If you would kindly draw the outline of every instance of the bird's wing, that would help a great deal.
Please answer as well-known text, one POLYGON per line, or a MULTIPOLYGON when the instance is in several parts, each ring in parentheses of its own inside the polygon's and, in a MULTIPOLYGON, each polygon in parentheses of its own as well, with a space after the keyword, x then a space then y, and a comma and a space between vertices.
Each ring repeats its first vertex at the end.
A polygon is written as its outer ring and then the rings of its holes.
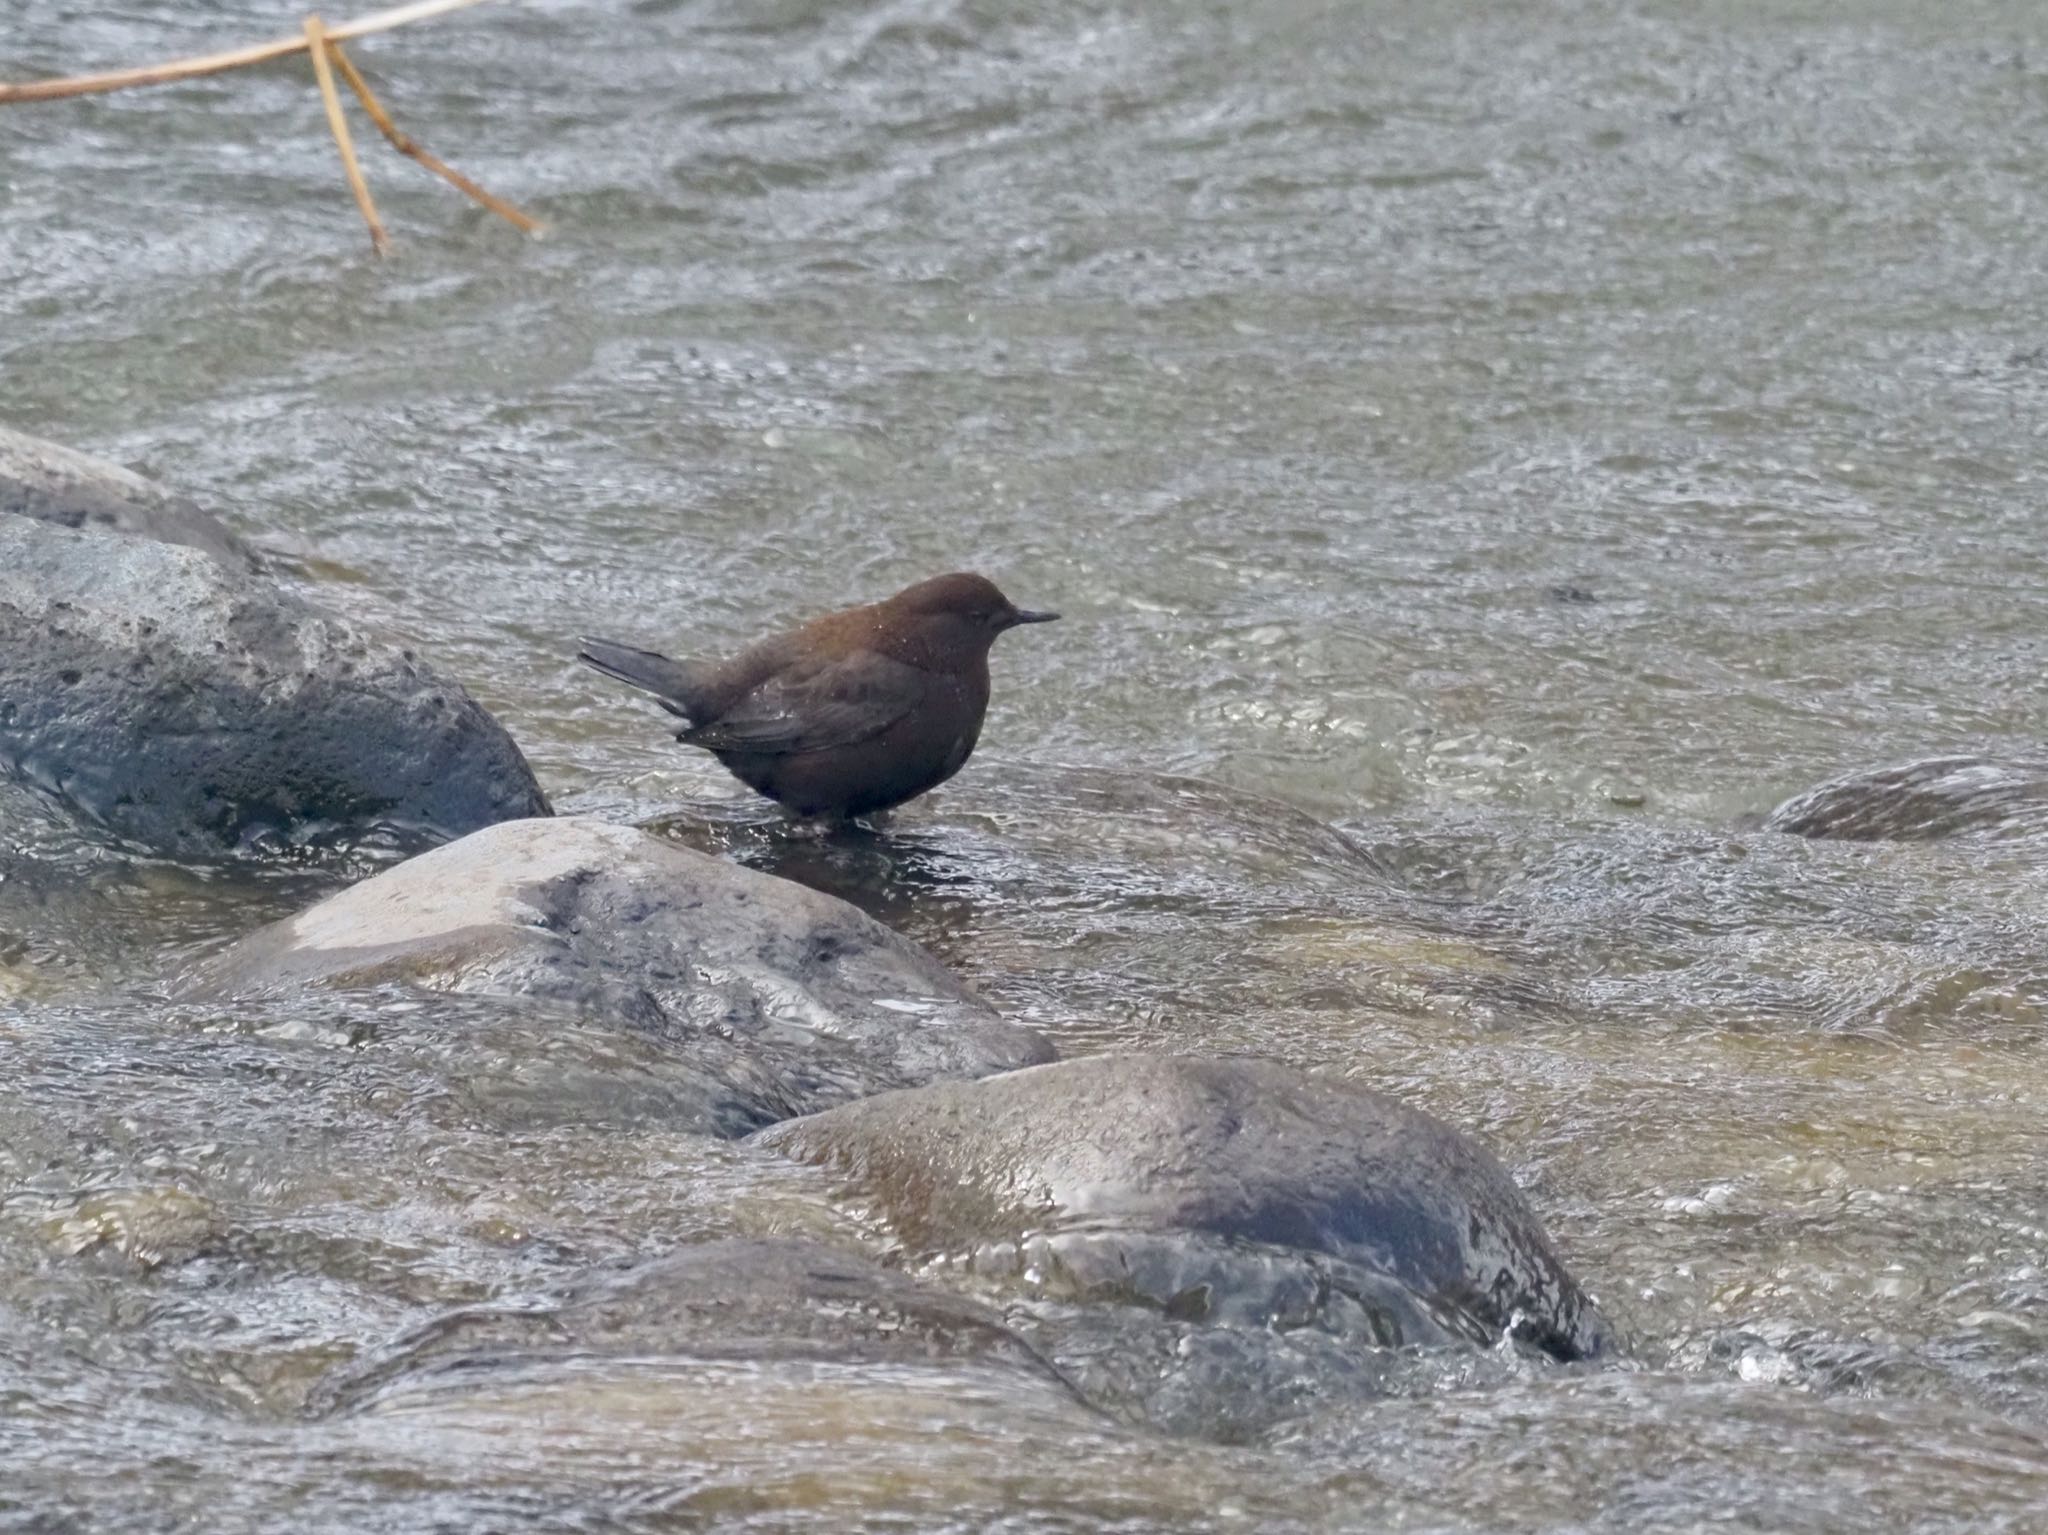
POLYGON ((795 664, 773 674, 713 720, 678 733, 679 741, 713 750, 768 755, 795 755, 849 745, 877 736, 922 703, 933 679, 925 672, 873 652, 865 651, 828 660, 795 664))

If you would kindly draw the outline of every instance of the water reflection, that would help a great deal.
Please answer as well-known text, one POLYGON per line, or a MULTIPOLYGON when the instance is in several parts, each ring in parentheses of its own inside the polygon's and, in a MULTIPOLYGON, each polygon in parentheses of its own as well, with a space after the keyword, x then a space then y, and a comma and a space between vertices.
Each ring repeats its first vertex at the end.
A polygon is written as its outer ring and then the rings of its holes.
POLYGON ((776 811, 723 803, 686 806, 643 824, 650 831, 707 854, 728 858, 764 873, 790 879, 856 905, 881 922, 902 931, 946 930, 949 913, 992 898, 988 869, 953 851, 945 837, 928 829, 912 830, 885 821, 825 824, 794 821, 776 811))

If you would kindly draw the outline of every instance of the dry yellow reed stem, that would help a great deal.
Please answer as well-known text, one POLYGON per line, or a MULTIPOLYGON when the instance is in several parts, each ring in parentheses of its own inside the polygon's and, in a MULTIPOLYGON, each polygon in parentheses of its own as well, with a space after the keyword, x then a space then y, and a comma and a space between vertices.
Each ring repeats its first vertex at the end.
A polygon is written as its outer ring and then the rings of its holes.
POLYGON ((302 24, 329 125, 338 146, 349 184, 368 227, 374 248, 380 257, 388 253, 389 241, 356 158, 330 64, 328 39, 323 23, 317 15, 309 15, 302 24))
MULTIPOLYGON (((260 63, 308 49, 307 37, 298 36, 214 54, 190 57, 149 66, 92 75, 0 85, 0 104, 62 98, 138 86, 161 84, 260 63)), ((325 35, 334 42, 356 38, 478 4, 484 0, 416 0, 328 29, 325 35)))
POLYGON ((326 50, 344 80, 358 98, 369 117, 393 147, 443 179, 493 213, 531 235, 538 235, 546 228, 543 223, 486 190, 427 151, 403 131, 399 129, 340 44, 331 39, 326 50))
POLYGON ((341 46, 342 40, 373 34, 478 4, 484 0, 414 0, 331 28, 316 15, 306 17, 301 36, 146 67, 59 79, 0 85, 0 104, 58 99, 137 86, 156 85, 254 65, 302 51, 309 52, 330 129, 336 141, 347 178, 379 256, 388 253, 390 243, 355 154, 333 73, 338 69, 384 137, 396 148, 525 233, 538 235, 545 227, 540 221, 490 193, 431 154, 399 129, 341 46))

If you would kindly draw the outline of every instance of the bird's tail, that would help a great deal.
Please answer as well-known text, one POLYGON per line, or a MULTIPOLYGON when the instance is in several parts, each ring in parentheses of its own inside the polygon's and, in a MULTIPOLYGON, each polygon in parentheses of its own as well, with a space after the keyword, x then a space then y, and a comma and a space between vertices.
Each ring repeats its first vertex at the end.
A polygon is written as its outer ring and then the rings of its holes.
POLYGON ((686 720, 693 720, 699 709, 700 685, 693 667, 652 652, 586 636, 580 643, 578 658, 606 675, 651 693, 667 711, 686 720))

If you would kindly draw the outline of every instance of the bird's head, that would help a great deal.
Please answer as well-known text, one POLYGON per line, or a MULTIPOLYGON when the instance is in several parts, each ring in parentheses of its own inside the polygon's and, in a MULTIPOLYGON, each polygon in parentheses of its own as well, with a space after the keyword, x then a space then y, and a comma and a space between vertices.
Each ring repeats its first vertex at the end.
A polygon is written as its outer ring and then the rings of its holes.
POLYGON ((989 579, 973 573, 955 573, 929 579, 905 589, 880 605, 890 619, 915 631, 921 644, 938 655, 983 655, 1001 632, 1022 625, 1049 622, 1059 618, 1058 613, 1018 609, 989 579))

